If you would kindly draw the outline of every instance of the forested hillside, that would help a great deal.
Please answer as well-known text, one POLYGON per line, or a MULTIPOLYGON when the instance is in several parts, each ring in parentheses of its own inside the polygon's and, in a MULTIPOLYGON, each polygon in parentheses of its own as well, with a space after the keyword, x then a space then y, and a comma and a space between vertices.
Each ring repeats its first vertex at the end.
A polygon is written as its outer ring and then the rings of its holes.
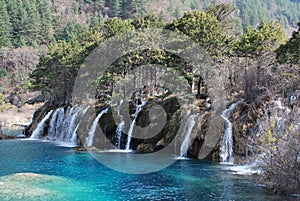
MULTIPOLYGON (((272 20, 278 20, 288 33, 297 28, 297 24, 300 20, 300 1, 272 0, 261 1, 257 0, 231 0, 221 1, 230 3, 226 9, 218 8, 215 10, 208 10, 213 2, 209 0, 163 0, 161 1, 155 0, 148 1, 126 0, 33 0, 0 0, 0 63, 1 67, 0 74, 1 79, 0 83, 1 91, 10 103, 22 102, 18 94, 23 94, 32 88, 29 76, 36 67, 39 62, 39 58, 47 53, 49 45, 54 45, 59 41, 70 41, 74 40, 87 31, 103 26, 109 18, 117 17, 123 19, 137 19, 148 15, 154 13, 160 21, 170 22, 183 16, 184 13, 190 10, 199 10, 214 13, 218 12, 227 14, 223 29, 229 35, 241 35, 243 29, 245 33, 247 27, 251 27, 255 29, 261 24, 262 20, 269 22, 272 20), (234 12, 226 12, 227 8, 234 12)), ((216 3, 220 1, 213 1, 216 3)))
MULTIPOLYGON (((208 6, 212 5, 212 1, 206 0, 201 1, 193 0, 165 0, 159 1, 155 0, 147 1, 125 0, 69 0, 63 1, 59 0, 55 1, 45 0, 26 1, 14 0, 0 0, 0 11, 1 15, 0 20, 0 47, 17 47, 28 46, 37 47, 41 45, 47 45, 52 42, 62 39, 69 39, 81 33, 87 28, 99 25, 103 18, 112 17, 118 17, 125 19, 143 16, 147 14, 153 13, 157 15, 162 19, 169 20, 180 17, 188 10, 205 10, 208 6)), ((239 18, 244 29, 250 26, 257 27, 263 18, 268 22, 272 20, 277 20, 286 28, 297 28, 297 24, 300 20, 300 6, 299 1, 275 0, 268 0, 264 1, 256 0, 225 0, 229 3, 236 7, 236 11, 232 14, 239 18)))

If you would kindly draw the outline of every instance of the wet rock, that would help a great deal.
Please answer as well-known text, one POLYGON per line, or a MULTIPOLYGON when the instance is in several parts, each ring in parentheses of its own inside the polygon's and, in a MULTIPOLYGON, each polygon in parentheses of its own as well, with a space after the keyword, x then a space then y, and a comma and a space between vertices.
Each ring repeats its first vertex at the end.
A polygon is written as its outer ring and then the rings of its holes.
MULTIPOLYGON (((36 110, 33 116, 33 118, 31 123, 26 129, 25 127, 24 133, 26 137, 30 137, 33 132, 37 127, 39 122, 52 110, 54 110, 60 107, 62 105, 58 104, 51 104, 48 102, 41 107, 36 110)), ((44 132, 42 135, 43 137, 47 135, 47 132, 51 118, 50 118, 46 121, 45 125, 46 125, 44 128, 44 132)), ((65 105, 65 107, 71 106, 70 105, 70 104, 65 105)))
POLYGON ((154 150, 157 151, 163 149, 165 146, 165 139, 164 138, 160 140, 156 143, 154 150))
POLYGON ((138 145, 136 150, 140 153, 152 153, 154 152, 154 148, 152 144, 147 144, 141 143, 143 144, 138 145))

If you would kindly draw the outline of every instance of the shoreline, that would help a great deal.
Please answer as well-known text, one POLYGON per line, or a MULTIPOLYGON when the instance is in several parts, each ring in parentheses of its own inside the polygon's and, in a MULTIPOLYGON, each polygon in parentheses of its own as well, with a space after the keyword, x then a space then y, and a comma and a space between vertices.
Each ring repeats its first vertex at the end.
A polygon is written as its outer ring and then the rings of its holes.
POLYGON ((4 106, 0 108, 0 131, 2 128, 3 132, 4 130, 15 131, 22 130, 31 123, 33 115, 36 110, 37 109, 42 106, 42 104, 38 104, 32 105, 25 104, 20 108, 15 107, 10 105, 7 107, 4 106))

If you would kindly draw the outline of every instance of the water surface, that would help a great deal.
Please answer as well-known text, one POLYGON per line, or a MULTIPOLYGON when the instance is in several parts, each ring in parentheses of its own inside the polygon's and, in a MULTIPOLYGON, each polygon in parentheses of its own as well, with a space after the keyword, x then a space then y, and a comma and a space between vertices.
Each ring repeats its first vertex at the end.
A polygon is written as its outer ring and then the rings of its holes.
MULTIPOLYGON (((121 173, 110 169, 102 165, 89 154, 85 152, 77 152, 70 148, 58 146, 53 143, 47 142, 23 140, 6 140, 0 142, 0 200, 23 200, 27 201, 36 200, 77 200, 81 201, 90 200, 181 200, 199 200, 203 201, 210 200, 285 200, 285 198, 270 195, 265 192, 248 177, 234 174, 222 165, 217 163, 199 161, 197 160, 180 160, 169 167, 158 172, 144 175, 137 175, 121 173)), ((103 156, 111 157, 111 153, 107 153, 103 156)), ((127 155, 132 153, 114 153, 127 155)))

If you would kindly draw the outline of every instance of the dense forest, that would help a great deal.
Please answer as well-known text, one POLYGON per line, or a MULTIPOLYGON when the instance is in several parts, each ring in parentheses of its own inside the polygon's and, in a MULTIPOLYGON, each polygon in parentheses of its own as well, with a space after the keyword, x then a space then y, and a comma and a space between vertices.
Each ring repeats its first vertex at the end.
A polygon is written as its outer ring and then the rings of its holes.
MULTIPOLYGON (((104 18, 111 17, 118 17, 122 19, 127 19, 142 16, 153 13, 158 15, 161 19, 171 20, 182 16, 185 11, 192 10, 203 10, 211 5, 211 1, 197 1, 193 0, 177 1, 162 1, 159 6, 156 1, 113 0, 99 1, 86 0, 84 1, 63 1, 65 2, 55 1, 51 2, 47 0, 24 1, 14 0, 9 1, 5 0, 1 0, 0 5, 1 18, 0 19, 1 28, 0 37, 0 47, 13 47, 15 48, 25 46, 37 47, 42 45, 46 45, 59 40, 68 40, 82 33, 90 27, 97 26, 104 18)), ((298 2, 279 0, 270 0, 264 1, 252 0, 250 1, 236 0, 231 2, 236 9, 231 15, 235 16, 241 23, 244 30, 250 26, 257 27, 263 19, 269 22, 273 20, 278 20, 283 27, 287 28, 291 27, 296 28, 297 24, 300 20, 300 6, 298 2)))
MULTIPOLYGON (((53 47, 59 46, 63 41, 68 42, 77 40, 78 36, 101 29, 111 22, 117 23, 119 19, 107 20, 116 17, 122 20, 126 20, 126 24, 140 28, 139 26, 132 24, 140 19, 147 18, 151 19, 151 13, 156 14, 161 28, 166 27, 166 23, 174 23, 189 10, 196 10, 209 12, 214 15, 218 21, 222 21, 223 31, 228 33, 217 33, 224 36, 231 46, 234 38, 231 36, 238 36, 242 34, 242 28, 246 36, 252 34, 251 31, 257 30, 261 24, 262 20, 267 23, 278 20, 281 26, 286 30, 292 27, 296 28, 300 12, 299 3, 294 1, 271 0, 265 1, 231 1, 232 5, 225 8, 219 8, 211 10, 211 1, 197 1, 193 0, 177 1, 162 1, 158 5, 157 1, 109 0, 60 1, 36 0, 37 1, 1 0, 0 5, 1 18, 0 19, 0 41, 1 75, 2 94, 7 97, 6 101, 19 105, 30 97, 20 97, 27 91, 33 87, 30 81, 29 75, 35 70, 41 56, 43 57, 48 51, 50 46, 50 52, 53 47), (218 11, 220 16, 215 16, 218 11)), ((227 45, 225 49, 233 49, 227 45)), ((104 34, 99 32, 99 37, 104 34)), ((182 26, 182 30, 188 28, 182 26)), ((189 30, 183 30, 184 33, 189 30)), ((3 103, 4 98, 1 95, 3 103)))

